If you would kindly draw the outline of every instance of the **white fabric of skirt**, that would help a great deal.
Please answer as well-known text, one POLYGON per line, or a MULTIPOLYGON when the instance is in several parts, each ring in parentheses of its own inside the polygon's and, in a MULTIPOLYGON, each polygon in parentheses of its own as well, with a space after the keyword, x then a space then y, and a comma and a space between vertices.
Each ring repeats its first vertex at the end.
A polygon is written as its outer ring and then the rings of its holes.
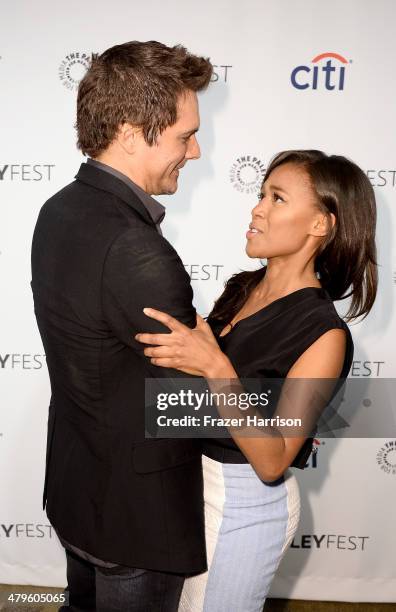
POLYGON ((274 575, 285 552, 291 543, 299 522, 300 510, 300 499, 298 485, 295 477, 289 469, 277 483, 263 483, 249 464, 221 463, 203 455, 206 542, 208 559, 208 572, 186 579, 180 601, 179 612, 261 612, 274 575))

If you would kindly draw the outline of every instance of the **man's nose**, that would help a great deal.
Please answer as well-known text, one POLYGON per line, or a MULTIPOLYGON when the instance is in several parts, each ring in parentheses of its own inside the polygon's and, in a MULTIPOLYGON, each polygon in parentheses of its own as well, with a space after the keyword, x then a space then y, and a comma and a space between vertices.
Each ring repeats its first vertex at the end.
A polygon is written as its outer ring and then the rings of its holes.
POLYGON ((201 154, 200 147, 196 137, 194 133, 190 138, 189 140, 188 147, 186 154, 186 158, 189 159, 196 159, 200 158, 201 154))

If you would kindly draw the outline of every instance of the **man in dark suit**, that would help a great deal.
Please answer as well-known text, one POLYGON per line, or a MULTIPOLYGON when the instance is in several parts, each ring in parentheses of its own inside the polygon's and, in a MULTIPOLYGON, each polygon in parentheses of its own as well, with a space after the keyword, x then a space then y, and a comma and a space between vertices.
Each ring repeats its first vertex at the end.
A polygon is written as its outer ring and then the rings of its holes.
MULTIPOLYGON (((36 317, 46 354, 51 384, 44 502, 50 520, 66 550, 69 599, 67 610, 110 612, 177 610, 185 574, 203 572, 206 568, 200 447, 193 440, 145 439, 144 408, 145 378, 164 375, 148 361, 134 337, 139 330, 166 331, 161 325, 143 314, 145 305, 168 312, 192 328, 196 323, 190 280, 177 253, 160 232, 165 208, 150 196, 157 194, 171 194, 176 191, 179 172, 188 160, 201 156, 195 134, 200 126, 196 92, 207 87, 213 70, 209 60, 192 55, 180 46, 171 48, 154 41, 124 43, 93 57, 90 68, 80 84, 77 105, 78 146, 90 159, 80 167, 76 180, 49 199, 40 211, 32 244, 32 285, 36 317)), ((179 376, 172 369, 164 373, 166 377, 179 376)))

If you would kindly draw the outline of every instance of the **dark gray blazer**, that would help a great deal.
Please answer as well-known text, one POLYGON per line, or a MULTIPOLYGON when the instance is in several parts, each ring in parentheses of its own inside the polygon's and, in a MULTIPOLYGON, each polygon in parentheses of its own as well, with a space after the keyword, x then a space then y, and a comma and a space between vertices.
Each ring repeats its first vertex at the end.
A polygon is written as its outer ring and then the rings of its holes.
POLYGON ((203 490, 200 445, 192 440, 146 440, 144 436, 144 400, 145 378, 165 375, 175 377, 180 373, 151 366, 133 336, 139 331, 166 331, 161 324, 146 317, 141 309, 149 306, 168 312, 190 327, 196 325, 190 280, 176 251, 158 232, 144 205, 128 186, 116 177, 88 164, 82 164, 75 181, 53 196, 41 209, 33 237, 32 254, 32 286, 36 316, 47 359, 52 394, 49 415, 46 476, 44 499, 49 519, 64 540, 100 559, 128 566, 178 572, 200 572, 206 569, 203 508, 203 490))

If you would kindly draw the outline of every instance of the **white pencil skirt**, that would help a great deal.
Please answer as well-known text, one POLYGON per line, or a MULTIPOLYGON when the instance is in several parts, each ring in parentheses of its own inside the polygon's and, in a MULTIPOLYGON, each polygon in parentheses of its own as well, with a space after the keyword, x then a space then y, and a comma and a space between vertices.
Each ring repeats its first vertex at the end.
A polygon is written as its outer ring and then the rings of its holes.
POLYGON ((206 542, 209 568, 207 572, 186 579, 180 601, 179 612, 261 612, 273 578, 283 556, 290 544, 298 526, 300 511, 300 500, 298 486, 295 476, 289 471, 277 483, 269 484, 262 482, 249 464, 221 463, 203 455, 206 542))

